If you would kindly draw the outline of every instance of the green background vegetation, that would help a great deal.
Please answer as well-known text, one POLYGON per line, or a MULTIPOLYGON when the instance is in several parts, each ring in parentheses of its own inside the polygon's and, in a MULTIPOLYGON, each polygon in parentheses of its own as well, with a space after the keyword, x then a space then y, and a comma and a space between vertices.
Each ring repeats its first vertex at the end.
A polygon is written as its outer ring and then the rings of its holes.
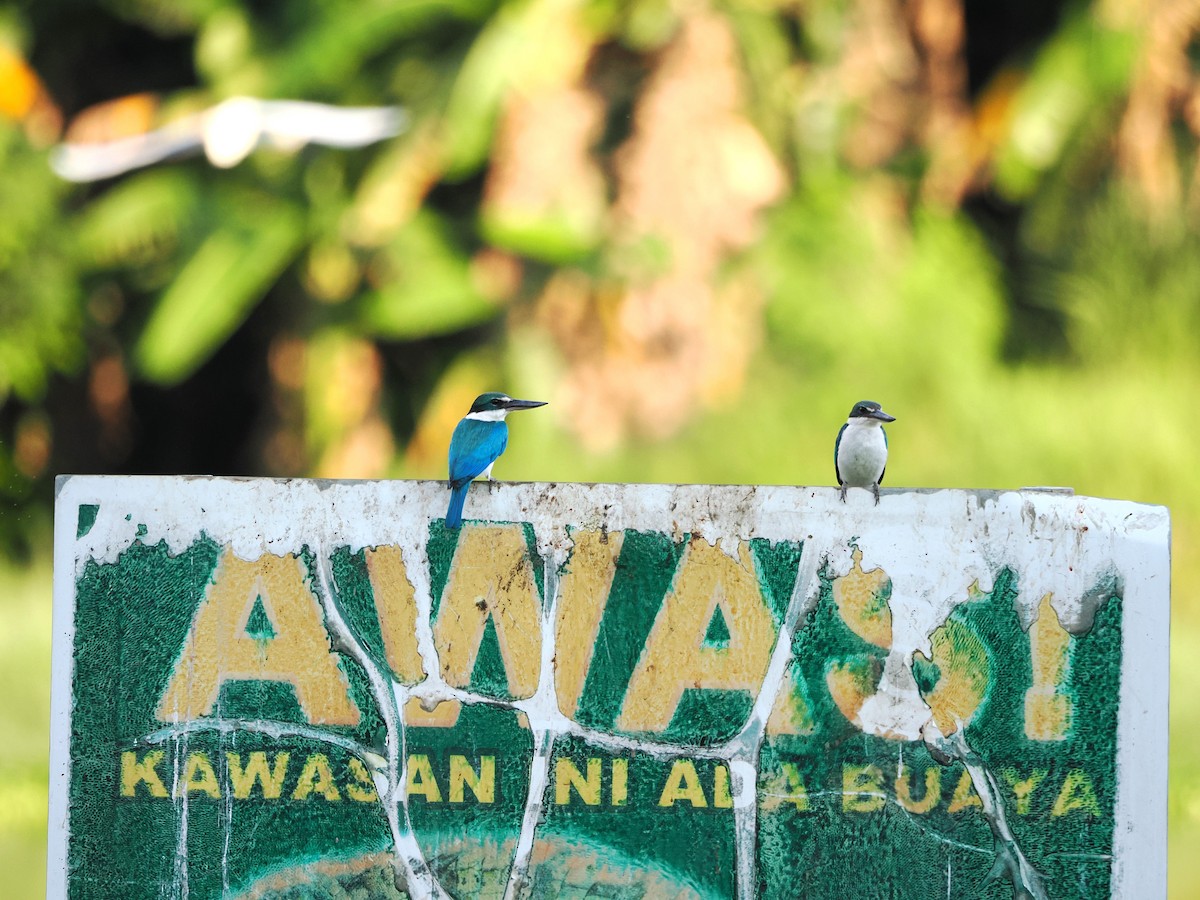
POLYGON ((895 416, 888 486, 1016 487, 1045 484, 1171 506, 1174 529, 1170 831, 1172 897, 1200 893, 1200 700, 1189 667, 1200 655, 1200 610, 1190 589, 1200 576, 1200 487, 1192 444, 1200 365, 1198 12, 1165 0, 988 3, 983 0, 578 0, 254 3, 249 0, 23 0, 0 7, 0 728, 0 862, 10 896, 37 896, 43 880, 50 625, 50 529, 54 473, 121 472, 443 478, 447 435, 476 393, 494 388, 552 403, 514 421, 512 445, 495 474, 509 480, 830 483, 833 435, 854 400, 876 398, 895 416), (405 107, 409 124, 401 136, 360 150, 261 148, 227 169, 198 154, 83 186, 61 181, 48 166, 53 145, 133 135, 236 95, 405 107))

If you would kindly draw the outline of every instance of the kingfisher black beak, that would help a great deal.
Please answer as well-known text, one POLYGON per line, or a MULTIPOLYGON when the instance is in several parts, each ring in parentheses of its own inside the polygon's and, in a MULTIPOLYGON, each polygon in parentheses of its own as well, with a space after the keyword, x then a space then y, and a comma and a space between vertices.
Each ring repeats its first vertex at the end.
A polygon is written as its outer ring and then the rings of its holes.
POLYGON ((534 401, 514 399, 509 399, 503 403, 503 408, 510 410, 516 410, 529 409, 547 405, 546 401, 534 401))
POLYGON ((896 420, 895 417, 885 412, 881 409, 872 412, 870 415, 884 422, 892 422, 896 420))

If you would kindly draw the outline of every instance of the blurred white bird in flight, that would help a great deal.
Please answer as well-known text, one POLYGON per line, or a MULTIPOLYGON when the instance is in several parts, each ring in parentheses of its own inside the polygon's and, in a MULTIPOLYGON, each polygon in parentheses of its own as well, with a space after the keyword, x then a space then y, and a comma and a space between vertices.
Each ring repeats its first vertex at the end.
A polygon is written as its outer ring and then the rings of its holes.
POLYGON ((400 134, 408 124, 408 115, 399 107, 338 107, 313 102, 232 97, 202 112, 187 115, 146 133, 94 143, 62 143, 52 149, 49 162, 54 172, 68 181, 87 182, 113 177, 138 168, 203 152, 214 167, 229 168, 237 164, 261 146, 293 151, 311 143, 343 148, 364 146, 400 134))

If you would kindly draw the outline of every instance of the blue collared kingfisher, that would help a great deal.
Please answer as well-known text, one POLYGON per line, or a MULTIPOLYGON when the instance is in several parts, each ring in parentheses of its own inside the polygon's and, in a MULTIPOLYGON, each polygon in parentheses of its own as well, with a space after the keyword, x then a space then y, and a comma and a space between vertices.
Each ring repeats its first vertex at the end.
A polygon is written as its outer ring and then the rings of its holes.
POLYGON ((879 504, 879 487, 885 473, 888 454, 888 440, 882 423, 896 421, 894 417, 883 411, 879 403, 872 401, 861 401, 853 406, 848 419, 838 432, 834 451, 835 470, 840 488, 840 499, 845 502, 848 487, 860 487, 869 489, 874 493, 875 505, 879 504))
POLYGON ((501 392, 488 392, 477 397, 470 410, 455 428, 449 445, 449 479, 451 495, 445 522, 447 528, 455 529, 461 526, 463 508, 470 482, 482 474, 490 480, 492 467, 506 449, 508 437, 508 429, 505 418, 510 411, 542 407, 546 402, 513 399, 501 392))

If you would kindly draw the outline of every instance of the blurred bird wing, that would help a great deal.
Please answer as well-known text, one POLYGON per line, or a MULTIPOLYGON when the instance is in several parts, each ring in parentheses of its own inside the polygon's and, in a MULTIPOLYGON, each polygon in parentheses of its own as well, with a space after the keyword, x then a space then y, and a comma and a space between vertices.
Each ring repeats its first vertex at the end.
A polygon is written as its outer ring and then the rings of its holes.
POLYGON ((341 148, 364 146, 399 134, 407 126, 407 114, 400 107, 339 107, 303 101, 278 100, 261 102, 261 126, 264 137, 276 146, 295 147, 311 142, 341 148))
POLYGON ((449 474, 451 482, 463 482, 472 480, 479 475, 503 453, 507 445, 508 431, 505 422, 490 422, 463 418, 456 427, 451 440, 449 459, 449 474))
POLYGON ((200 116, 187 116, 164 127, 142 134, 96 143, 64 143, 52 148, 49 161, 53 171, 60 177, 73 182, 90 182, 119 175, 131 170, 194 153, 202 148, 202 129, 200 116))

